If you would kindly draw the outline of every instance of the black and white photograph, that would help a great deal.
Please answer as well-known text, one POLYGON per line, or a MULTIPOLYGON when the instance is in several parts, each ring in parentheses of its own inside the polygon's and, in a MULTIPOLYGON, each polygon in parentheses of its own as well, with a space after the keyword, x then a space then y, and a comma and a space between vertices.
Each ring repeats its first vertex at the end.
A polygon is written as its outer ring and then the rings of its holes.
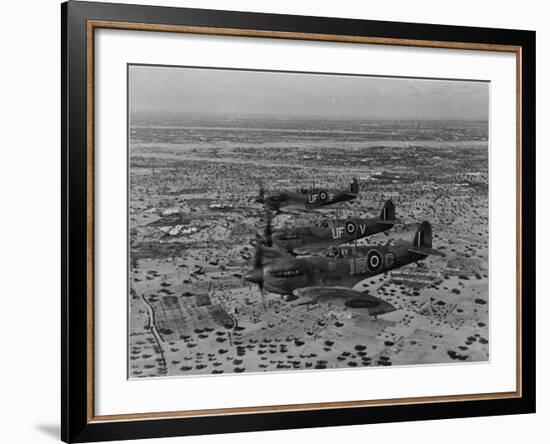
POLYGON ((550 356, 548 352, 550 279, 544 278, 550 263, 550 208, 545 190, 550 189, 550 81, 550 30, 544 2, 528 0, 512 5, 494 1, 445 4, 435 0, 378 2, 291 0, 34 0, 6 3, 2 32, 2 171, 3 235, 1 442, 16 444, 121 442, 204 444, 354 443, 409 444, 522 443, 528 436, 546 436, 550 419, 550 356))
POLYGON ((489 82, 482 80, 390 77, 328 73, 290 72, 129 64, 128 69, 128 373, 130 379, 197 375, 349 369, 382 366, 459 365, 490 360, 489 288, 489 82))

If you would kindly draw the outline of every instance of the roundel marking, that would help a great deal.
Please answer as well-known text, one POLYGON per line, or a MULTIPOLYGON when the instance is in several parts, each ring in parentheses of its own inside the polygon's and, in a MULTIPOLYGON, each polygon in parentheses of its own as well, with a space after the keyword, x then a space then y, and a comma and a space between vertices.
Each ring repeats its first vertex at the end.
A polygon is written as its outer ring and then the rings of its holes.
POLYGON ((382 255, 376 250, 372 250, 368 252, 367 257, 367 263, 368 267, 371 271, 375 271, 379 269, 382 264, 382 255))
POLYGON ((345 222, 345 227, 346 233, 350 235, 354 235, 356 233, 357 229, 357 227, 354 221, 349 220, 345 222))
POLYGON ((319 200, 323 202, 327 200, 328 198, 328 193, 325 191, 323 190, 319 192, 319 200))

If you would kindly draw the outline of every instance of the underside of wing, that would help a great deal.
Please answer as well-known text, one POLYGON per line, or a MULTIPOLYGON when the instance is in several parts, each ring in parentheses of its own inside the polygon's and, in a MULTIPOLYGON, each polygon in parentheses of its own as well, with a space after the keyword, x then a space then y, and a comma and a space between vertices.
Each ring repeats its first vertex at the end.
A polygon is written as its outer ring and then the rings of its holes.
POLYGON ((392 312, 396 310, 394 306, 378 298, 352 289, 339 287, 307 287, 294 290, 294 295, 307 300, 303 303, 343 303, 344 306, 351 309, 364 310, 368 311, 369 315, 376 316, 392 312))

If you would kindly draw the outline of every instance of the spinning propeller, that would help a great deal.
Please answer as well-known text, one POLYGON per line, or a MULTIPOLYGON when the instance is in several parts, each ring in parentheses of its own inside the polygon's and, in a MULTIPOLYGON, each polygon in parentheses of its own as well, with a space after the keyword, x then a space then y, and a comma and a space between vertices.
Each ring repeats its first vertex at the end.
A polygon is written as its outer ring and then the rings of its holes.
POLYGON ((264 231, 265 240, 265 244, 269 247, 273 247, 273 241, 272 236, 273 232, 272 225, 272 217, 273 219, 272 213, 268 210, 266 208, 266 225, 264 231))
POLYGON ((261 235, 257 234, 256 250, 254 260, 254 269, 249 271, 243 276, 245 280, 255 283, 259 286, 262 303, 265 309, 264 270, 263 272, 264 262, 264 245, 269 248, 273 246, 272 235, 273 231, 272 226, 272 215, 270 211, 266 209, 266 225, 264 231, 264 238, 261 240, 261 235))
POLYGON ((263 263, 263 257, 262 246, 259 242, 256 247, 256 251, 254 261, 254 269, 250 270, 244 275, 244 279, 250 282, 257 284, 260 290, 261 298, 263 307, 265 308, 265 293, 264 286, 263 263))

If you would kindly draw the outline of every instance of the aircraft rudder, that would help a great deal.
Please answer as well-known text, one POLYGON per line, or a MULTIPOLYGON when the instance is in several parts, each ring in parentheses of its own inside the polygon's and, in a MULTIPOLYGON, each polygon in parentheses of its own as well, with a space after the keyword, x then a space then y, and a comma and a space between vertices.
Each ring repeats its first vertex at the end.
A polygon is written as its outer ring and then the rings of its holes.
POLYGON ((349 186, 349 192, 352 194, 358 194, 359 190, 359 182, 356 176, 352 180, 352 181, 349 186))
POLYGON ((394 221, 396 218, 395 209, 395 205, 391 199, 390 199, 385 202, 380 214, 380 219, 383 221, 389 221, 387 220, 394 221))
POLYGON ((431 224, 427 221, 423 221, 419 226, 417 230, 413 239, 413 246, 417 248, 432 248, 432 229, 431 224))

